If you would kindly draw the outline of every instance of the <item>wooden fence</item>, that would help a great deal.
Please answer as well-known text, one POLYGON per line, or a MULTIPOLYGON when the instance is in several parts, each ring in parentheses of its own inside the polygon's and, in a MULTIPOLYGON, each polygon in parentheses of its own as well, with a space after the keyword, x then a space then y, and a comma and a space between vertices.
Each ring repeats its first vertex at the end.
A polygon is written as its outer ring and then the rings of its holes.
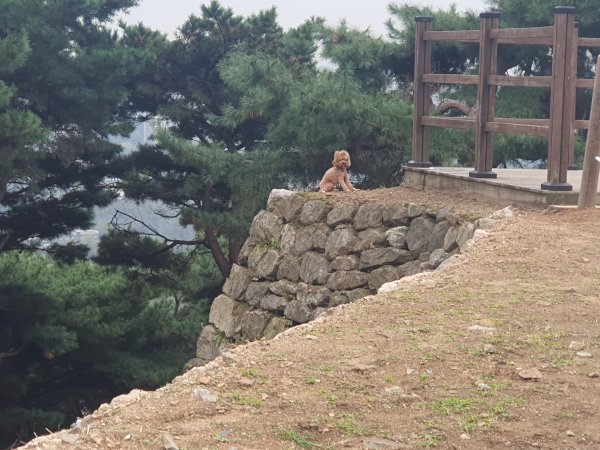
POLYGON ((575 129, 588 129, 588 120, 575 120, 576 88, 593 89, 594 79, 577 79, 577 55, 579 47, 600 47, 600 38, 579 38, 575 19, 575 7, 554 7, 555 20, 553 26, 528 28, 499 28, 500 12, 487 12, 480 14, 481 23, 480 30, 452 31, 432 31, 432 17, 424 16, 416 17, 413 139, 412 160, 406 165, 416 167, 430 167, 428 152, 428 127, 432 126, 473 130, 475 134, 475 168, 468 175, 477 178, 496 178, 497 174, 492 171, 493 151, 493 133, 505 133, 546 137, 548 141, 547 181, 541 184, 541 189, 555 191, 571 191, 572 187, 567 181, 567 171, 574 159, 575 129), (494 118, 497 86, 549 88, 551 94, 550 119, 528 119, 494 118), (497 50, 499 44, 534 45, 546 45, 552 48, 552 76, 510 76, 497 74, 497 50), (473 117, 449 117, 429 116, 431 102, 429 85, 433 83, 448 84, 474 84, 478 86, 477 99, 477 114, 473 117), (433 41, 446 41, 479 44, 479 75, 434 74, 431 70, 431 50, 433 41))

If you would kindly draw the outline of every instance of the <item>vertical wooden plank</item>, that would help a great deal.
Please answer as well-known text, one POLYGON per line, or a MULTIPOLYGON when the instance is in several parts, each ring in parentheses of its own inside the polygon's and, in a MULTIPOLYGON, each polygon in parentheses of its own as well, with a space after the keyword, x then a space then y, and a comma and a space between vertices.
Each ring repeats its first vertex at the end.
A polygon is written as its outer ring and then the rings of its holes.
POLYGON ((547 181, 541 185, 541 189, 555 191, 572 191, 572 186, 566 180, 570 140, 569 131, 570 126, 569 117, 569 105, 571 100, 568 96, 572 90, 570 84, 570 75, 571 69, 569 56, 573 47, 572 41, 573 35, 575 7, 560 7, 554 8, 555 16, 552 59, 552 77, 550 119, 550 126, 549 145, 547 165, 547 181))
POLYGON ((579 48, 578 41, 579 36, 578 23, 575 21, 573 30, 571 55, 570 62, 570 69, 572 95, 571 97, 569 114, 570 132, 569 144, 568 167, 569 170, 573 170, 577 169, 575 162, 574 153, 576 137, 575 131, 576 107, 577 90, 576 86, 577 80, 577 74, 578 52, 579 48))
POLYGON ((492 172, 493 140, 491 133, 485 131, 485 125, 494 115, 493 109, 495 105, 495 101, 490 99, 495 96, 495 86, 490 86, 488 82, 490 73, 496 74, 497 61, 492 61, 493 56, 497 57, 497 43, 495 46, 490 36, 490 31, 493 27, 497 28, 498 24, 499 12, 486 12, 480 14, 481 21, 480 32, 481 30, 479 57, 479 76, 478 93, 477 97, 478 101, 478 110, 476 120, 475 159, 475 167, 473 171, 469 172, 469 177, 480 178, 496 178, 497 174, 492 172))
POLYGON ((423 74, 431 72, 431 44, 426 42, 423 37, 425 31, 431 28, 433 18, 428 16, 419 16, 414 18, 416 23, 415 40, 415 61, 413 85, 413 102, 414 106, 413 117, 413 135, 412 160, 407 163, 408 166, 417 167, 428 167, 432 165, 428 160, 428 153, 427 146, 428 142, 427 129, 422 123, 422 117, 427 110, 428 100, 427 86, 423 81, 423 74))
POLYGON ((600 156, 600 55, 597 60, 592 99, 590 119, 590 124, 587 137, 582 176, 581 185, 578 201, 578 208, 583 208, 594 207, 596 202, 600 169, 600 162, 596 158, 600 156))

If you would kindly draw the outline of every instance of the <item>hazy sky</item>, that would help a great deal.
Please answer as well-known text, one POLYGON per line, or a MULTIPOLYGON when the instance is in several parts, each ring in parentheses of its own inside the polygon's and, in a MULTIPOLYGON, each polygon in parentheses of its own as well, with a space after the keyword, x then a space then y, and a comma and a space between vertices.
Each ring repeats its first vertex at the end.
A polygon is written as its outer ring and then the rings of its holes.
MULTIPOLYGON (((273 6, 277 8, 279 24, 286 29, 300 24, 312 16, 318 16, 325 17, 329 25, 336 25, 344 18, 349 25, 361 29, 369 28, 376 35, 385 35, 386 31, 384 23, 390 16, 387 9, 388 3, 404 3, 404 1, 394 2, 390 0, 220 0, 221 5, 231 8, 235 14, 245 16, 253 14, 273 6)), ((131 10, 129 15, 124 18, 127 23, 134 23, 141 22, 150 27, 172 35, 179 26, 192 14, 200 15, 200 4, 208 4, 211 0, 141 0, 140 6, 131 10)), ((413 1, 409 0, 405 2, 410 3, 430 6, 436 8, 447 8, 451 3, 455 3, 460 11, 471 9, 480 12, 485 11, 484 0, 433 0, 413 1)))

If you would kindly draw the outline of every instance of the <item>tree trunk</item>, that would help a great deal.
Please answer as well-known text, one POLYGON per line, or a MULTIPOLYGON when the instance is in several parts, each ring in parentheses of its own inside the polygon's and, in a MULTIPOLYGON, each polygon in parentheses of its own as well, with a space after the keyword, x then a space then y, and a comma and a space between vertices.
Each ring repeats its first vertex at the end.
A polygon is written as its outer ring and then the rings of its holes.
POLYGON ((219 244, 218 240, 213 231, 212 228, 205 228, 204 231, 205 236, 207 245, 210 250, 213 257, 218 267, 224 278, 228 277, 231 269, 231 265, 225 256, 222 249, 219 244))
POLYGON ((240 240, 234 238, 230 238, 229 241, 229 262, 231 267, 233 264, 237 264, 239 260, 239 256, 241 249, 242 244, 240 240))

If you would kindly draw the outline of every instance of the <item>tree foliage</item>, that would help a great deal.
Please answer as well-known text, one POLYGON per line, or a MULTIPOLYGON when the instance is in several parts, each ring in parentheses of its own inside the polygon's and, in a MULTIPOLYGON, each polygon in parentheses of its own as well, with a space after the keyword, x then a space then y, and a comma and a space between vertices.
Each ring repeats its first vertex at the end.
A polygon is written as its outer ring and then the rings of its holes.
POLYGON ((53 239, 77 227, 86 228, 91 224, 91 208, 96 205, 107 205, 113 194, 105 189, 104 178, 111 172, 110 163, 121 149, 108 141, 109 134, 126 134, 132 127, 120 111, 129 92, 128 82, 142 66, 136 50, 120 44, 119 36, 106 25, 119 12, 137 4, 137 0, 85 1, 65 0, 48 2, 40 0, 20 1, 1 0, 0 33, 0 125, 2 158, 0 162, 0 250, 34 248, 42 239, 53 239))
POLYGON ((46 427, 67 426, 74 419, 72 411, 81 411, 79 401, 89 409, 119 393, 135 387, 154 388, 172 378, 179 370, 184 361, 193 355, 195 340, 203 321, 206 304, 189 305, 183 316, 174 312, 172 299, 161 299, 159 290, 150 291, 147 284, 125 276, 124 271, 98 265, 88 261, 66 266, 42 255, 5 252, 0 258, 0 331, 0 435, 4 440, 12 432, 24 437, 33 432, 42 432, 46 427), (29 421, 35 417, 39 421, 34 425, 29 421))

